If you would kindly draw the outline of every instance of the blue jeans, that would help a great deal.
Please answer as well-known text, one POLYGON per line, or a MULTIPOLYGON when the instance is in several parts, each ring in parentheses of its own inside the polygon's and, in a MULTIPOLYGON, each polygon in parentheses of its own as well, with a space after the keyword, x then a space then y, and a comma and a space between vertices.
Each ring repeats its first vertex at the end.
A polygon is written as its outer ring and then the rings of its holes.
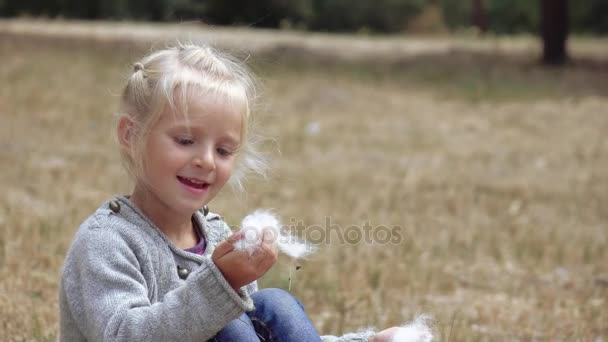
POLYGON ((275 341, 285 342, 290 341, 320 341, 320 337, 305 312, 301 303, 293 296, 284 290, 273 288, 258 290, 250 296, 256 306, 254 310, 243 314, 238 318, 228 323, 211 341, 217 342, 232 341, 244 342, 275 341))

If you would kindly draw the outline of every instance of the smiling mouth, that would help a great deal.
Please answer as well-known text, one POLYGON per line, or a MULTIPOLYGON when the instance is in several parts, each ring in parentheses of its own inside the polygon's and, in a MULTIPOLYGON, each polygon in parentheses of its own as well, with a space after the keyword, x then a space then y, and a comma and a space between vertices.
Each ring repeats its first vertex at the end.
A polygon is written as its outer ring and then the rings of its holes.
POLYGON ((177 176, 178 180, 183 184, 189 187, 202 190, 208 188, 210 184, 196 179, 177 176))

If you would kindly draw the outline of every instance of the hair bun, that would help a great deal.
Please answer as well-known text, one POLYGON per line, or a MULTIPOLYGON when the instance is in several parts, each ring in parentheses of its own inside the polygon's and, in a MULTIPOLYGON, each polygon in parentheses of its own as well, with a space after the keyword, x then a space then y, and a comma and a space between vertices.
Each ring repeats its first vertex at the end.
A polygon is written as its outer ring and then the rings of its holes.
POLYGON ((142 72, 144 69, 144 65, 142 63, 138 62, 134 64, 133 67, 134 72, 137 72, 141 70, 142 72))

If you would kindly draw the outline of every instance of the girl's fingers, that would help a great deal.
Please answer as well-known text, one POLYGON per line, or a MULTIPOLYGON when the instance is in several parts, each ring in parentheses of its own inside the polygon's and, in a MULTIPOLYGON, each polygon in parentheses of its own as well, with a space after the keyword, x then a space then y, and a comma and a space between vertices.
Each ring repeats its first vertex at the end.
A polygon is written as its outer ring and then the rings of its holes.
POLYGON ((268 249, 273 250, 275 243, 276 237, 275 239, 274 234, 271 230, 266 229, 262 231, 262 234, 259 245, 258 245, 254 247, 252 252, 252 256, 261 257, 261 254, 263 254, 267 252, 268 249))
POLYGON ((267 256, 267 257, 263 259, 260 265, 259 269, 265 273, 273 266, 277 259, 275 254, 273 253, 268 255, 267 256))
POLYGON ((230 236, 227 240, 228 242, 233 243, 234 243, 242 239, 244 235, 244 232, 242 231, 238 231, 230 236))
POLYGON ((262 243, 271 253, 275 259, 278 255, 278 247, 277 243, 278 241, 278 237, 274 231, 269 230, 265 230, 262 239, 262 243))
POLYGON ((235 249, 231 242, 225 241, 221 243, 220 243, 213 252, 213 257, 214 259, 219 258, 221 258, 235 249))
POLYGON ((264 243, 260 248, 263 252, 264 257, 262 259, 259 266, 261 270, 265 273, 276 261, 278 257, 278 253, 277 246, 275 242, 275 238, 272 232, 265 232, 269 234, 264 234, 264 243))
POLYGON ((255 249, 251 256, 251 262, 258 271, 262 274, 266 272, 276 261, 278 255, 276 249, 276 245, 273 243, 266 242, 256 248, 255 249))
POLYGON ((235 249, 233 244, 239 240, 243 237, 243 233, 242 232, 238 232, 233 234, 229 237, 229 238, 219 244, 218 245, 213 253, 214 258, 220 258, 231 252, 235 249))

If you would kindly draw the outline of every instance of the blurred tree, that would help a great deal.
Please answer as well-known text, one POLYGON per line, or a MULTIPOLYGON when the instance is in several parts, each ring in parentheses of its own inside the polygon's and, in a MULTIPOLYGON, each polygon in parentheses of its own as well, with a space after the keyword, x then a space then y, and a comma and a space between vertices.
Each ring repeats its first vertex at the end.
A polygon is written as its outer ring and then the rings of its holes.
POLYGON ((423 0, 377 0, 373 1, 365 0, 312 0, 312 10, 313 16, 309 27, 314 30, 341 32, 357 31, 396 32, 403 31, 407 25, 408 20, 420 12, 424 7, 427 1, 423 0))
POLYGON ((442 10, 445 23, 449 28, 456 29, 466 27, 469 25, 468 16, 471 11, 471 1, 442 0, 441 0, 440 3, 442 10))
POLYGON ((488 3, 488 13, 490 30, 497 33, 511 34, 525 32, 537 32, 539 25, 539 11, 538 5, 535 1, 525 0, 490 0, 488 3))
POLYGON ((58 0, 37 1, 35 0, 9 1, 0 1, 0 9, 3 14, 2 16, 10 16, 28 14, 38 16, 54 16, 61 5, 58 0))
POLYGON ((571 31, 578 32, 584 32, 598 34, 604 34, 608 33, 608 0, 588 0, 586 1, 572 1, 568 4, 569 20, 569 24, 571 31))
POLYGON ((207 6, 207 1, 203 0, 173 0, 171 4, 171 10, 169 14, 169 18, 179 20, 199 20, 204 17, 207 6))
POLYGON ((128 6, 129 6, 129 0, 107 0, 100 3, 100 11, 99 15, 104 18, 113 19, 118 19, 131 16, 128 6))
POLYGON ((487 31, 488 27, 487 13, 486 12, 483 0, 472 0, 471 22, 473 26, 477 27, 481 33, 485 33, 487 31))
MULTIPOLYGON (((50 0, 0 0, 0 16, 7 17, 25 15, 93 19, 129 19, 162 21, 202 19, 210 23, 224 25, 242 25, 264 27, 294 27, 322 31, 351 32, 355 31, 388 32, 400 32, 413 27, 428 26, 430 21, 443 20, 447 27, 452 29, 469 28, 476 25, 481 31, 487 30, 499 34, 542 31, 540 23, 542 6, 536 1, 524 0, 318 0, 261 0, 255 1, 235 0, 50 0), (420 16, 426 9, 427 15, 420 16)), ((572 32, 602 34, 608 33, 608 0, 569 1, 567 12, 568 25, 572 32)))
POLYGON ((278 28, 283 20, 290 20, 294 22, 302 21, 306 15, 310 4, 310 0, 260 0, 256 1, 238 0, 207 0, 205 5, 204 16, 205 20, 213 24, 226 25, 231 25, 236 24, 250 26, 273 28, 278 28))
MULTIPOLYGON (((168 0, 127 0, 127 8, 131 18, 143 20, 148 20, 157 21, 169 19, 171 10, 171 5, 168 0)), ((112 0, 115 2, 122 2, 122 0, 112 0)))
POLYGON ((536 32, 538 28, 538 6, 534 1, 526 0, 478 0, 467 1, 457 0, 441 0, 444 16, 447 26, 453 29, 464 28, 468 28, 472 26, 477 26, 474 19, 478 12, 483 13, 484 20, 488 31, 501 34, 510 34, 522 32, 536 32))
POLYGON ((62 14, 68 17, 73 17, 87 19, 95 19, 99 18, 101 13, 100 8, 100 1, 98 0, 83 1, 77 0, 61 0, 63 4, 61 14, 62 14))
POLYGON ((541 12, 541 35, 543 42, 543 55, 542 60, 544 64, 557 65, 563 64, 567 61, 566 43, 568 32, 568 0, 540 0, 541 12))
POLYGON ((416 33, 422 33, 426 34, 431 33, 446 33, 446 27, 442 8, 438 3, 438 1, 430 1, 420 12, 411 18, 408 19, 406 28, 407 32, 416 33))

